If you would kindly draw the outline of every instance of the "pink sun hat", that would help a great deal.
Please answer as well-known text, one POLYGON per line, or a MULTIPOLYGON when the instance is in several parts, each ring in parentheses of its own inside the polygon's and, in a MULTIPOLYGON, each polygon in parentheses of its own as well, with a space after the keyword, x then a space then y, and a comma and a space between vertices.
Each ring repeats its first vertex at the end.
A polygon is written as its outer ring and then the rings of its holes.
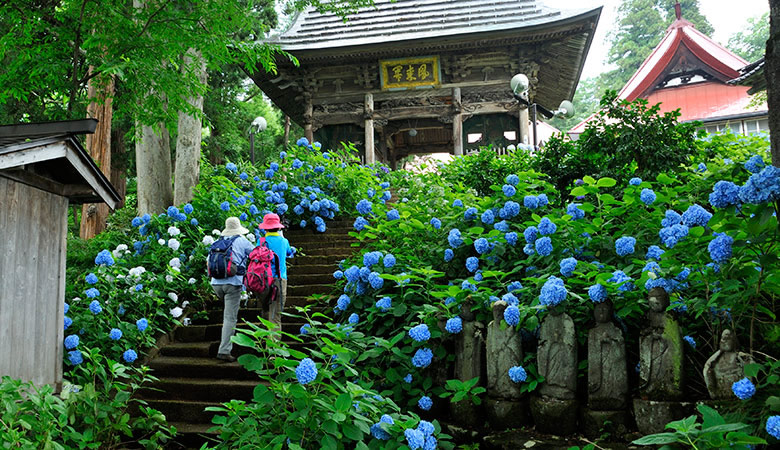
POLYGON ((267 213, 263 218, 263 222, 257 226, 259 227, 257 228, 266 230, 271 229, 277 229, 285 228, 283 224, 282 224, 278 215, 273 213, 267 213))

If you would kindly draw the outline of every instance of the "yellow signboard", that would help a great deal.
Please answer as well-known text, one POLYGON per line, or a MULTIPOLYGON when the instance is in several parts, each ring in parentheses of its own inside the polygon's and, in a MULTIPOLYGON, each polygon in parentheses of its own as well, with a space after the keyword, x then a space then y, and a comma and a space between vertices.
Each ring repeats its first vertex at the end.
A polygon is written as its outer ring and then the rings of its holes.
POLYGON ((440 69, 438 56, 425 57, 402 59, 384 60, 380 61, 381 86, 383 90, 396 89, 402 89, 424 87, 432 87, 440 85, 440 69))

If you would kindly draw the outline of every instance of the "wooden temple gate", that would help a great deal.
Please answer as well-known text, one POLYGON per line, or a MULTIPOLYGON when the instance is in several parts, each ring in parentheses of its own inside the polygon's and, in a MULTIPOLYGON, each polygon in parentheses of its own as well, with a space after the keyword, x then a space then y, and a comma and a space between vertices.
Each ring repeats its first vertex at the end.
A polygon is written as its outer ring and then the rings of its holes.
POLYGON ((382 161, 395 168, 398 159, 415 154, 444 152, 461 155, 472 139, 472 146, 491 144, 499 146, 529 142, 527 109, 515 101, 508 82, 517 73, 525 73, 530 80, 529 99, 543 105, 558 105, 562 99, 572 99, 601 10, 560 11, 544 7, 535 0, 508 0, 493 2, 482 0, 377 0, 375 9, 361 11, 344 22, 334 14, 321 14, 311 9, 301 13, 288 31, 269 40, 297 58, 299 66, 280 58, 276 74, 267 73, 260 67, 252 76, 255 82, 282 110, 303 127, 308 140, 319 140, 325 148, 336 148, 343 141, 350 141, 363 148, 365 163, 382 161))

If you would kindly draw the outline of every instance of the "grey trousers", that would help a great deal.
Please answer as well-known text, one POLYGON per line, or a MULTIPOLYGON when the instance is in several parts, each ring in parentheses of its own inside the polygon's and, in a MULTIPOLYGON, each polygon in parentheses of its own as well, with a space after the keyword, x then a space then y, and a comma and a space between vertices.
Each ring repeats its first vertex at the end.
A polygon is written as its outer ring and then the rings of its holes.
POLYGON ((276 329, 281 329, 281 324, 282 320, 281 315, 285 305, 287 288, 287 279, 276 278, 274 282, 277 289, 277 295, 275 300, 271 302, 268 295, 264 295, 260 298, 263 311, 268 311, 268 320, 276 324, 276 329))
POLYGON ((226 284, 224 285, 214 285, 212 286, 219 299, 224 302, 224 306, 223 321, 220 346, 219 345, 218 354, 227 355, 231 353, 233 345, 231 341, 237 321, 241 293, 244 287, 240 285, 234 285, 226 284))

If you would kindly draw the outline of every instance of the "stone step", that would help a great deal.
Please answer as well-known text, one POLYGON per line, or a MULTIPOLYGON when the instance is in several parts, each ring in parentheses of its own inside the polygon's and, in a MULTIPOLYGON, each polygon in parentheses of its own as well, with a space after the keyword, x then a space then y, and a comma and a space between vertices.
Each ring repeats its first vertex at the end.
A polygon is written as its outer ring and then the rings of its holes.
MULTIPOLYGON (((297 276, 318 275, 323 275, 329 277, 329 282, 333 282, 337 281, 333 278, 333 274, 338 268, 337 262, 332 264, 312 264, 288 266, 288 285, 290 284, 290 280, 297 276)), ((295 284, 306 284, 304 283, 292 283, 295 284)), ((316 283, 320 285, 324 283, 316 283)))
POLYGON ((307 270, 309 266, 307 267, 297 267, 293 270, 288 271, 288 292, 289 290, 289 285, 305 285, 314 284, 318 285, 335 283, 336 280, 333 276, 333 272, 338 269, 333 266, 326 266, 318 273, 313 273, 307 270), (327 271, 323 270, 327 267, 327 271))
POLYGON ((353 248, 358 245, 353 246, 352 244, 357 242, 341 241, 332 241, 301 243, 296 241, 294 244, 291 240, 291 245, 295 246, 298 250, 298 254, 307 254, 316 249, 330 249, 336 252, 351 252, 353 248))
POLYGON ((289 296, 309 296, 315 294, 329 294, 334 291, 333 286, 328 284, 310 284, 306 285, 288 285, 287 294, 289 296))
POLYGON ((318 266, 326 265, 333 268, 334 271, 340 261, 352 255, 352 254, 345 256, 332 255, 304 256, 297 257, 293 260, 288 262, 288 267, 295 267, 320 265, 318 266))
POLYGON ((145 388, 138 391, 139 398, 154 400, 175 400, 209 402, 226 402, 233 399, 250 401, 253 397, 253 390, 259 384, 261 380, 234 380, 199 378, 170 377, 161 379, 145 388))
POLYGON ((301 255, 295 259, 305 256, 327 256, 336 257, 338 260, 347 258, 353 255, 355 252, 350 249, 344 248, 313 247, 311 248, 301 250, 301 255))
POLYGON ((218 432, 208 432, 215 424, 176 422, 169 421, 168 424, 176 428, 177 434, 173 441, 168 444, 165 448, 188 449, 201 449, 205 443, 210 447, 215 444, 215 439, 218 439, 218 432))
POLYGON ((149 366, 152 370, 152 375, 159 378, 170 377, 179 377, 183 374, 199 378, 227 379, 244 380, 256 380, 257 376, 255 373, 248 371, 237 362, 230 363, 213 358, 195 357, 186 357, 160 356, 149 362, 149 366))
POLYGON ((211 420, 215 413, 205 411, 205 408, 212 406, 221 406, 221 402, 190 401, 180 400, 146 400, 149 406, 158 410, 165 415, 166 419, 170 422, 185 422, 191 424, 211 424, 211 420))
POLYGON ((359 242, 357 239, 347 234, 336 234, 330 235, 326 234, 308 235, 301 235, 289 237, 288 240, 294 238, 294 243, 292 240, 290 244, 299 248, 305 246, 316 245, 327 242, 330 243, 340 243, 348 245, 354 242, 359 242))
MULTIPOLYGON (((289 288, 288 291, 288 296, 286 300, 285 307, 292 307, 299 306, 301 307, 312 304, 318 305, 315 308, 323 307, 322 300, 316 300, 306 295, 299 295, 293 296, 289 295, 289 288)), ((325 303, 329 302, 338 297, 328 294, 325 298, 325 303)))
MULTIPOLYGON (((211 323, 176 328, 175 336, 175 343, 184 343, 207 342, 217 341, 221 340, 222 324, 221 318, 215 318, 219 316, 212 315, 211 323)), ((305 323, 303 320, 286 317, 282 318, 282 331, 297 334, 301 326, 305 323)), ((237 328, 241 328, 248 329, 242 321, 237 322, 237 328)), ((260 322, 256 320, 249 322, 259 326, 260 322)), ((210 356, 216 356, 215 352, 210 356)))

